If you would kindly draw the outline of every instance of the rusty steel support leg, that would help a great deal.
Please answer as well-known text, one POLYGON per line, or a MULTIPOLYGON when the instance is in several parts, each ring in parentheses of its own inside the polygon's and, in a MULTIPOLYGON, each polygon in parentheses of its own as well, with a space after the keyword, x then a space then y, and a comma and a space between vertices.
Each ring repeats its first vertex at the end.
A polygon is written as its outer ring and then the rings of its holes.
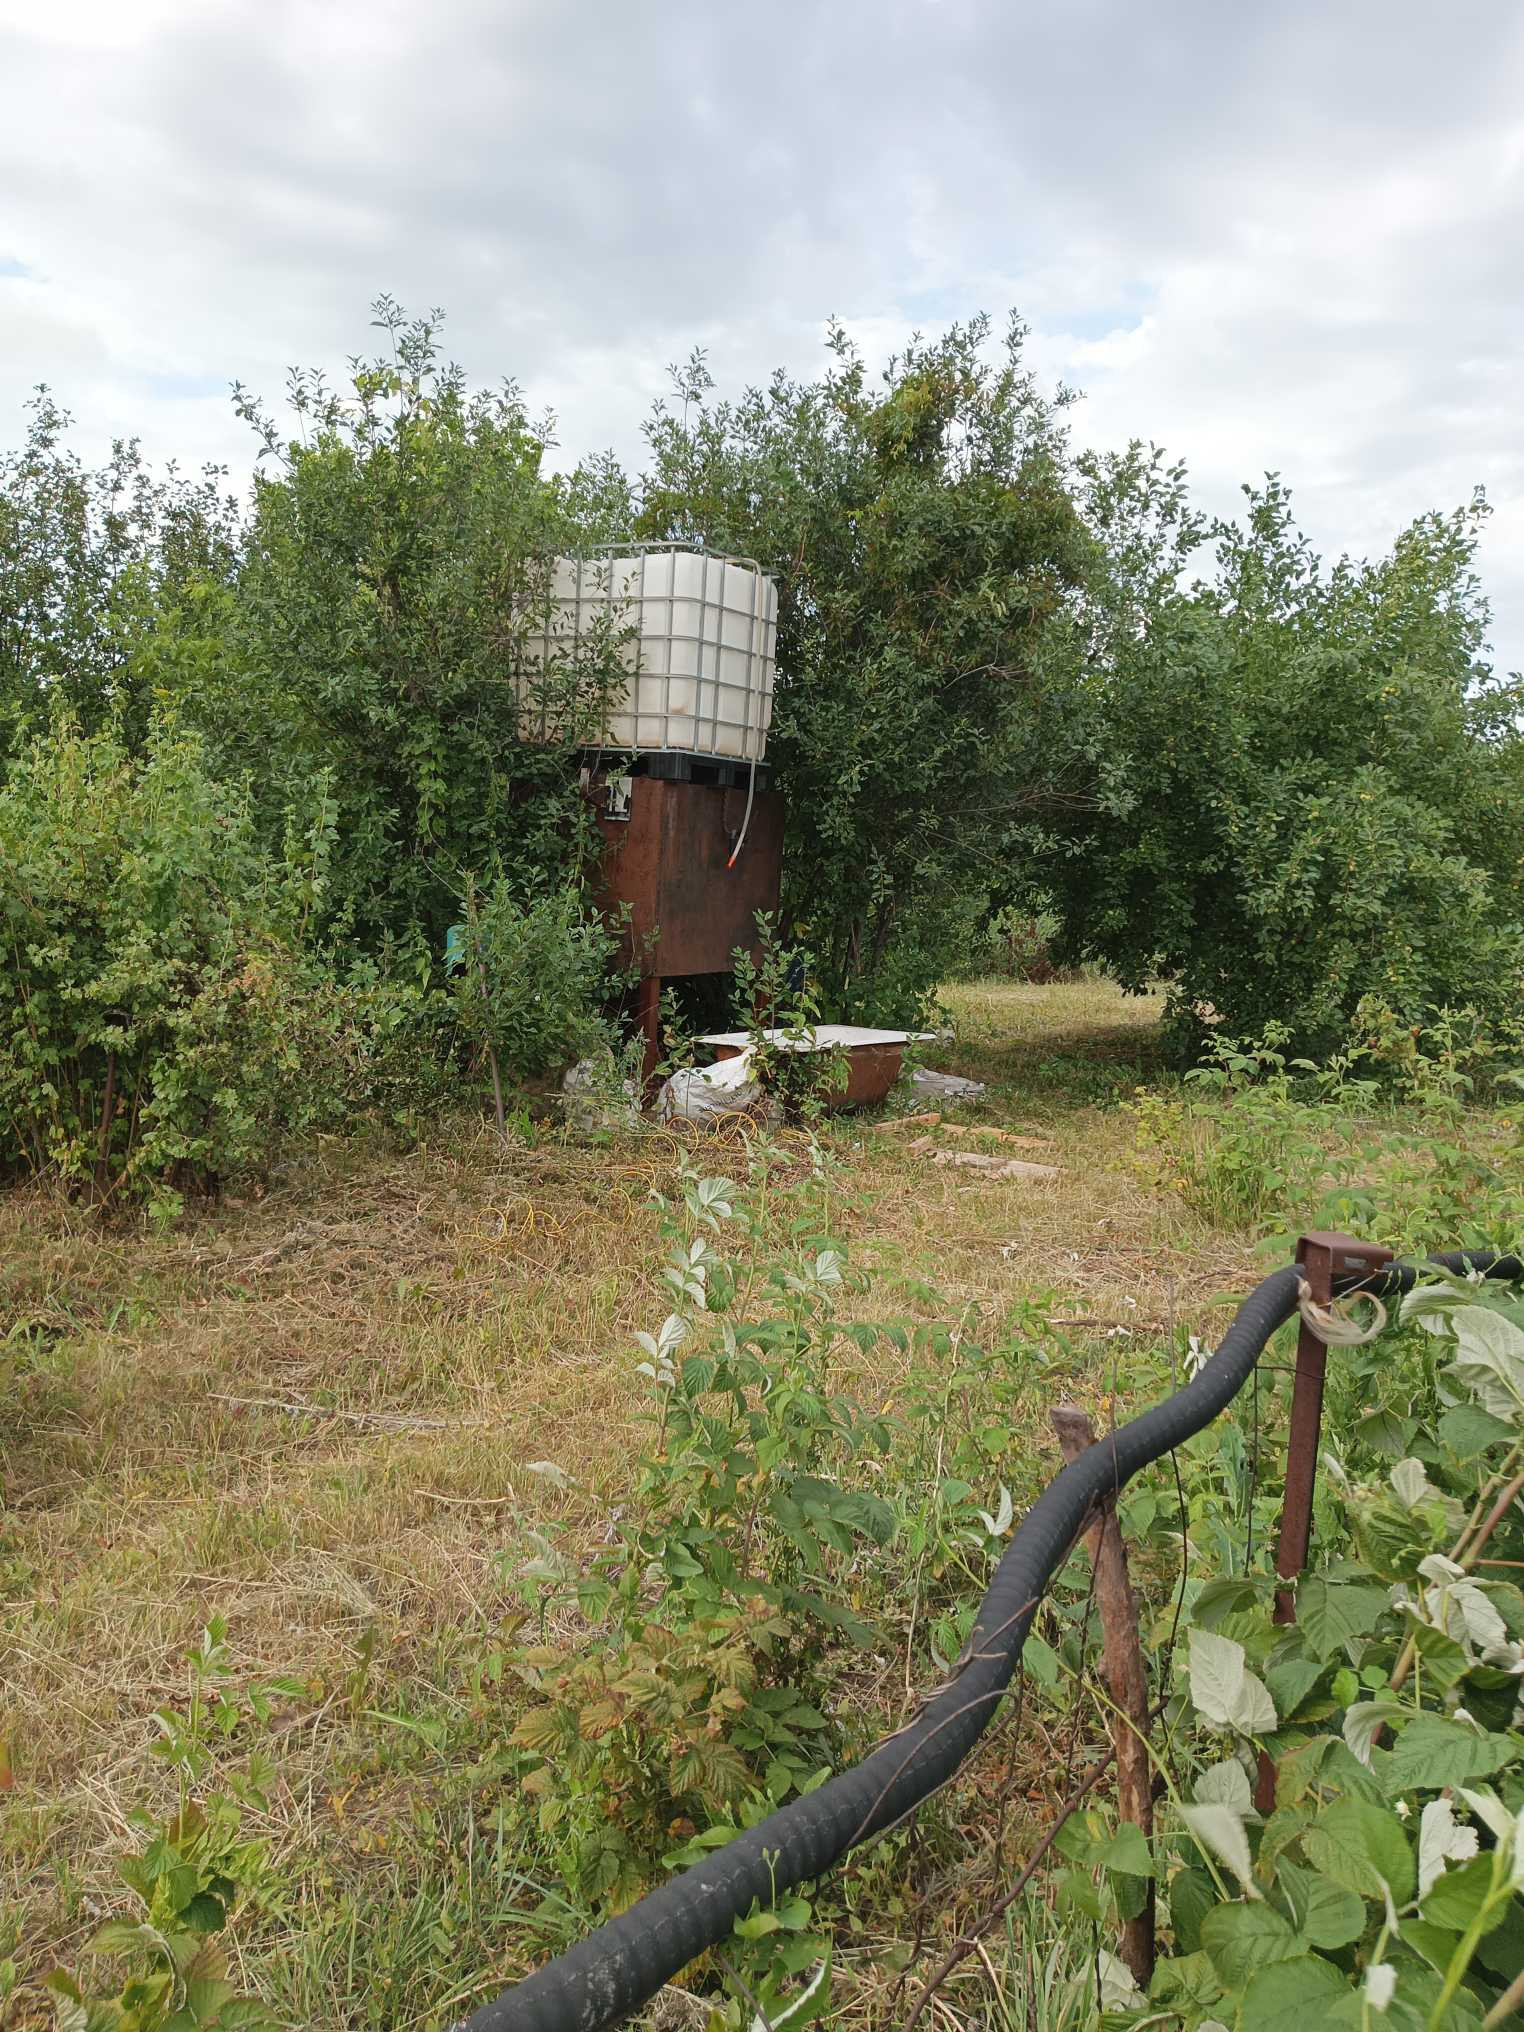
POLYGON ((637 989, 636 1020, 645 1040, 641 1086, 643 1106, 650 1106, 655 1098, 655 1073, 661 1058, 661 978, 655 974, 641 977, 637 989))
MULTIPOLYGON (((1146 1669, 1139 1636, 1137 1604, 1130 1583, 1126 1548, 1116 1513, 1115 1497, 1106 1497, 1083 1535, 1094 1568, 1096 1598, 1102 1623, 1104 1673, 1113 1710, 1111 1725, 1118 1775, 1118 1805, 1121 1819, 1134 1822, 1148 1838, 1153 1830, 1152 1776, 1148 1746, 1149 1706, 1146 1669)), ((1143 1910, 1123 1924, 1119 1945, 1121 1958, 1141 1988, 1146 1989, 1153 1975, 1155 1956, 1155 1893, 1151 1879, 1146 1885, 1143 1910)), ((1097 1442, 1090 1416, 1076 1406, 1060 1404, 1051 1411, 1051 1421, 1067 1463, 1097 1442)))
MULTIPOLYGON (((1282 1585, 1276 1589, 1274 1619, 1279 1625, 1295 1622, 1294 1582, 1304 1570, 1310 1545, 1327 1355, 1326 1345, 1304 1320, 1299 1331, 1290 1420, 1287 1464, 1276 1566, 1282 1585)), ((1316 1231, 1301 1236, 1295 1255, 1315 1303, 1326 1305, 1331 1301, 1335 1277, 1373 1272, 1393 1260, 1393 1251, 1336 1232, 1316 1231)), ((1269 1759, 1261 1755, 1256 1803, 1262 1813, 1273 1809, 1276 1771, 1269 1759)))

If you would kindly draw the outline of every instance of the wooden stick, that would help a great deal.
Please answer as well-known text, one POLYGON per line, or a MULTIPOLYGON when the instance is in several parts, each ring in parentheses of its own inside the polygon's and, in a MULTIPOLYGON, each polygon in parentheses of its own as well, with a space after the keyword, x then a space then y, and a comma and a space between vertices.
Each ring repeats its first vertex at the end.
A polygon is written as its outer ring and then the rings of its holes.
POLYGON ((1009 1889, 967 1934, 956 1940, 940 1965, 925 1984, 903 2032, 914 2032, 942 1982, 958 1963, 974 1950, 979 1939, 1024 1891, 1064 1827, 1109 1768, 1115 1756, 1114 1747, 1092 1763, 1066 1797, 1055 1818, 1009 1889))
MULTIPOLYGON (((1114 1711, 1111 1724, 1118 1774, 1118 1806, 1122 1818, 1138 1826, 1147 1839, 1153 1832, 1152 1776, 1147 1744, 1149 1706, 1146 1670, 1138 1632, 1138 1608, 1130 1583, 1126 1549, 1116 1514, 1114 1494, 1100 1500, 1094 1520, 1082 1535, 1092 1561, 1103 1636, 1103 1670, 1114 1711)), ((1148 1881, 1142 1912, 1123 1922, 1119 1953, 1141 1989, 1148 1989, 1155 1963, 1155 1900, 1153 1880, 1148 1881)), ((1075 1405, 1055 1406, 1050 1418, 1066 1462, 1071 1462, 1097 1442, 1090 1416, 1075 1405)))
POLYGON ((923 1112, 907 1116, 882 1121, 876 1125, 882 1132, 897 1131, 918 1127, 933 1127, 939 1125, 942 1119, 939 1112, 923 1112))
POLYGON ((1044 1180, 1058 1177, 1060 1168, 1053 1165, 965 1150, 937 1150, 934 1160, 937 1165, 961 1167, 994 1178, 1017 1178, 1033 1180, 1044 1180))
POLYGON ((962 1137, 983 1137, 1014 1146, 1029 1149, 1052 1149, 1054 1138, 1011 1131, 995 1127, 944 1122, 940 1125, 944 1134, 962 1137))
POLYGON ((1524 1970, 1509 1983, 1507 1988, 1488 2012, 1483 2021, 1484 2032, 1494 2032, 1494 2028, 1500 2028, 1514 2020, 1514 2013, 1524 2007, 1524 1970))

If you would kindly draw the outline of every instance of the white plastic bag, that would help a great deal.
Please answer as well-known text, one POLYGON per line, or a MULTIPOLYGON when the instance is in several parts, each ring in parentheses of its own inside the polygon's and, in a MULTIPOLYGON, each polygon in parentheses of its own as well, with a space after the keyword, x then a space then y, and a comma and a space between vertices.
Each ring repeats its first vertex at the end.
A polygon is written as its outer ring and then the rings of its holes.
POLYGON ((750 1050, 746 1050, 708 1067, 683 1070, 673 1074, 663 1085, 658 1096, 658 1113, 662 1121, 681 1120, 712 1125, 738 1115, 770 1114, 772 1106, 760 1085, 750 1077, 750 1050))

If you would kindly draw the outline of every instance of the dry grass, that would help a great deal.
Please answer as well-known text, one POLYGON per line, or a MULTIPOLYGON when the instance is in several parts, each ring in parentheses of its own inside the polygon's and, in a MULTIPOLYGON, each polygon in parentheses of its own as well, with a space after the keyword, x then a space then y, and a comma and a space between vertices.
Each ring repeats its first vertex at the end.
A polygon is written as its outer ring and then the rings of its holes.
MULTIPOLYGON (((336 1885, 405 1903, 421 1888, 386 1859, 387 1827, 421 1806, 417 1762, 378 1754, 367 1715, 464 1701, 454 1648, 462 1628, 490 1632, 509 1606, 499 1555, 526 1526, 587 1525, 620 1499, 638 1435, 629 1338, 653 1313, 651 1188, 672 1173, 674 1147, 659 1135, 589 1150, 554 1141, 509 1151, 474 1128, 399 1160, 335 1145, 263 1200, 225 1203, 165 1235, 97 1227, 35 1193, 0 1201, 4 1318, 19 1356, 3 1438, 3 1721, 15 1773, 0 1824, 0 1870, 24 1970, 71 1956, 116 1895, 111 1858, 129 1839, 129 1808, 165 1798, 167 1780, 151 1754, 153 1708, 184 1695, 184 1654, 211 1613, 227 1616, 240 1672, 300 1675, 310 1689, 285 1726, 281 1793, 265 1828, 277 1848, 336 1885), (356 1658, 365 1632, 376 1633, 374 1675, 357 1694, 356 1658), (529 1464, 549 1460, 572 1478, 567 1490, 529 1464)), ((856 1246, 906 1311, 972 1308, 998 1326, 1044 1295, 1073 1326, 1081 1378, 1126 1394, 1125 1343, 1111 1328, 1162 1326, 1250 1276, 1252 1260, 1204 1241, 1135 1176, 1128 1116, 1115 1105, 1150 1069, 1155 1006, 1087 983, 1039 988, 980 985, 949 991, 960 1041, 938 1061, 993 1083, 976 1118, 1052 1138, 1053 1182, 991 1181, 937 1165, 903 1134, 845 1123, 831 1135, 867 1205, 849 1216, 856 1246)), ((306 2022, 372 2023, 357 2005, 330 1956, 298 1998, 306 2022)), ((300 1914, 279 1950, 300 1951, 300 1914)))

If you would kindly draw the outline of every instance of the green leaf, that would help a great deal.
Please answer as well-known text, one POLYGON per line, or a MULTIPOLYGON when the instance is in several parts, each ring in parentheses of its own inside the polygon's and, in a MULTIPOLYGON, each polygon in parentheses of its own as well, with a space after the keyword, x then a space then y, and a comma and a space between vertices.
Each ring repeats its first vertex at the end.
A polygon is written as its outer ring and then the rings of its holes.
POLYGON ((1413 1430, 1413 1421, 1401 1418, 1388 1406, 1381 1405, 1363 1415, 1358 1421, 1356 1429, 1362 1442, 1372 1450, 1394 1456, 1402 1454, 1410 1442, 1413 1430))
POLYGON ((1050 1689, 1057 1685, 1060 1677, 1060 1666, 1057 1654, 1036 1632, 1029 1632, 1024 1642, 1021 1657, 1022 1665, 1036 1683, 1050 1689))
POLYGON ((1342 1724, 1344 1742, 1352 1754, 1367 1767, 1371 1765, 1375 1740, 1379 1733, 1408 1712, 1394 1697, 1354 1703, 1347 1708, 1342 1724))
POLYGON ((1098 1925, 1106 1918, 1105 1904, 1094 1881, 1086 1870, 1072 1869, 1063 1873, 1057 1884, 1057 1899, 1060 1911, 1066 1908, 1078 1910, 1098 1925))
POLYGON ((1489 1307, 1465 1306, 1451 1315, 1459 1353, 1447 1373, 1464 1386, 1488 1414, 1517 1427, 1524 1405, 1524 1330, 1489 1307))
MULTIPOLYGON (((1450 1868, 1437 1880, 1423 1900, 1422 1917, 1431 1924, 1460 1932, 1466 1931, 1488 1903, 1493 1884, 1493 1857, 1489 1854, 1483 1854, 1457 1868, 1450 1868)), ((1499 1896, 1482 1930, 1487 1931, 1501 1923, 1507 1913, 1508 1898, 1499 1896)))
POLYGON ((1512 1426, 1474 1404, 1464 1404, 1451 1407, 1438 1421, 1436 1432, 1441 1444, 1461 1462, 1471 1460, 1489 1448, 1514 1437, 1512 1426))
POLYGON ((1389 1479, 1392 1488, 1405 1509, 1412 1510, 1427 1497, 1435 1495, 1422 1462, 1411 1456, 1397 1462, 1390 1472, 1389 1479))
POLYGON ((1431 1714, 1421 1714, 1404 1726, 1389 1753, 1379 1754, 1379 1773, 1388 1792, 1394 1794, 1420 1788, 1435 1789, 1491 1775, 1519 1758, 1519 1747, 1500 1735, 1487 1735, 1468 1725, 1431 1714))
POLYGON ((1130 1822, 1123 1822, 1109 1840, 1094 1850, 1091 1860, 1105 1869, 1141 1878, 1154 1876, 1154 1863, 1146 1840, 1140 1828, 1130 1822))
POLYGON ((1252 1583, 1243 1579, 1218 1579, 1207 1581, 1193 1601, 1191 1608, 1192 1623, 1198 1628, 1214 1629, 1231 1616, 1253 1611, 1259 1607, 1261 1597, 1252 1583))
POLYGON ((202 1891, 191 1899, 179 1915, 183 1924, 196 1933, 211 1934, 220 1931, 226 1923, 227 1913, 223 1900, 202 1891))
POLYGON ((1304 1577, 1297 1587, 1296 1602, 1297 1624, 1315 1658, 1323 1663, 1332 1658, 1348 1643, 1370 1633, 1388 1605, 1385 1593, 1375 1586, 1332 1582, 1316 1574, 1304 1577))
POLYGON ((1485 1935, 1478 1950, 1478 1960, 1506 1983, 1524 1974, 1524 1900, 1516 1897, 1505 1906, 1501 1923, 1485 1935))
POLYGON ((1437 1926, 1421 1918, 1403 1919, 1400 1931, 1401 1939, 1441 1974, 1446 1972, 1460 1938, 1459 1932, 1437 1926))
POLYGON ((63 1970, 54 1970, 44 1980, 44 1985, 53 1995, 56 2032, 90 2032, 90 2015, 78 1983, 63 1970))
POLYGON ((1265 1681, 1279 1715, 1283 1720, 1291 1719, 1323 1674, 1324 1666, 1316 1661, 1292 1657, 1269 1667, 1264 1675, 1265 1681))
POLYGON ((279 2023, 259 2001, 254 1999, 237 1999, 224 2005, 218 2017, 218 2032, 279 2032, 279 2023))
POLYGON ((1222 1804, 1244 1817, 1253 1813, 1252 1794, 1248 1777, 1241 1764, 1230 1758, 1210 1766, 1198 1775, 1193 1786, 1194 1800, 1200 1804, 1222 1804))
POLYGON ((782 1922, 778 1914, 770 1909, 738 1918, 734 1921, 734 1931, 739 1937, 751 1941, 759 1940, 781 1929, 782 1922))
POLYGON ((164 1938, 155 1927, 144 1922, 115 1918, 104 1923, 91 1938, 90 1945, 93 1951, 114 1954, 139 1953, 161 1954, 164 1950, 164 1938))
POLYGON ((1096 1864, 1099 1852, 1110 1838, 1111 1831, 1104 1815, 1099 1809, 1093 1808, 1073 1814, 1059 1830, 1054 1842, 1058 1852, 1070 1860, 1092 1867, 1096 1864))
POLYGON ((1149 1889, 1148 1881, 1143 1876, 1117 1873, 1108 1875, 1106 1880, 1118 1921, 1124 1922, 1137 1917, 1147 1906, 1149 1889))
POLYGON ((1366 1898, 1381 1900, 1386 1889, 1399 1907, 1411 1899, 1416 1880, 1412 1851, 1397 1816, 1360 1799, 1339 1798, 1303 1832, 1301 1845, 1308 1861, 1338 1884, 1366 1898))
POLYGON ((1187 1867, 1177 1872, 1170 1880, 1168 1887, 1169 1917, 1174 1931, 1177 1954, 1192 1954, 1201 1946, 1200 1929, 1206 1914, 1217 1907, 1218 1897, 1216 1887, 1205 1871, 1187 1867))
POLYGON ((1425 1624, 1413 1626, 1411 1635, 1423 1665, 1423 1682, 1426 1690, 1438 1693, 1447 1691, 1470 1673, 1473 1661, 1466 1649, 1452 1637, 1425 1624))
MULTIPOLYGON (((1149 1995, 1156 2001, 1185 1998, 1202 2008, 1215 2004, 1221 1995, 1221 1985, 1205 1952, 1193 1951, 1186 1954, 1162 1959, 1158 1962, 1149 1995)), ((1207 2032, 1204 2024, 1199 2032, 1207 2032)))
POLYGON ((1295 1930, 1305 1944, 1319 1949, 1336 1949, 1357 1940, 1365 1928, 1365 1906, 1360 1896, 1313 1870, 1301 1868, 1283 1858, 1276 1868, 1276 1890, 1285 1900, 1295 1930))
POLYGON ((1203 1718, 1216 1727, 1234 1729, 1247 1736, 1262 1736, 1275 1728, 1277 1719, 1275 1705, 1263 1681, 1247 1668, 1244 1646, 1213 1631, 1192 1627, 1189 1636, 1189 1675, 1192 1702, 1203 1718))
POLYGON ((1279 1870, 1284 1852, 1299 1838, 1302 1831, 1312 1816, 1305 1807, 1282 1807, 1274 1810, 1266 1822, 1260 1839, 1257 1861, 1261 1871, 1279 1870))
POLYGON ((1263 1902, 1220 1904, 1206 1915, 1200 1926, 1201 1943, 1226 1988, 1243 1988, 1257 1970, 1305 1954, 1291 1927, 1281 1915, 1263 1902))
POLYGON ((1289 1807, 1302 1798, 1316 1782, 1323 1764, 1334 1745, 1334 1739, 1328 1736, 1313 1736, 1281 1756, 1276 1769, 1276 1797, 1278 1807, 1289 1807))
POLYGON ((1312 2032, 1335 2002, 1352 1994, 1345 1976, 1329 1962, 1308 1955, 1291 1960, 1279 1961, 1254 1973, 1243 1993, 1238 2022, 1239 2032, 1312 2032))
POLYGON ((1387 1794, 1375 1774, 1354 1756, 1342 1739, 1333 1739, 1327 1752, 1320 1775, 1320 1783, 1323 1787, 1339 1791, 1357 1800, 1362 1800, 1379 1808, 1386 1804, 1387 1794))
POLYGON ((1229 1867, 1247 1896, 1257 1899, 1262 1895, 1254 1881, 1247 1838, 1241 1817, 1226 1805, 1182 1806, 1181 1815, 1194 1838, 1229 1867))

